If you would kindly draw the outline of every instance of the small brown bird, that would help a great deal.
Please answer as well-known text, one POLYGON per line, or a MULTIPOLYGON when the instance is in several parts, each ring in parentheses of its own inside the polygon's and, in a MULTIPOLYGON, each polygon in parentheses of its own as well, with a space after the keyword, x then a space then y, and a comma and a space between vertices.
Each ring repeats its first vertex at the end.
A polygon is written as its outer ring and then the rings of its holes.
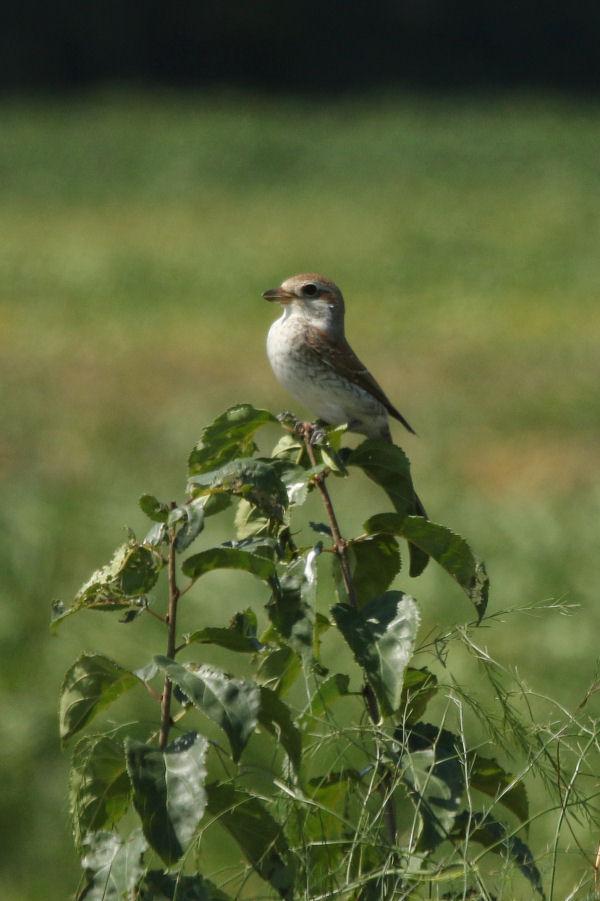
POLYGON ((283 306, 283 315, 273 323, 267 336, 267 354, 276 377, 287 390, 326 423, 333 425, 348 423, 349 429, 373 438, 381 438, 391 442, 388 414, 398 420, 413 434, 413 429, 391 402, 368 370, 360 361, 346 340, 344 332, 345 309, 343 295, 335 283, 319 274, 310 273, 291 276, 277 288, 265 291, 262 296, 283 306))

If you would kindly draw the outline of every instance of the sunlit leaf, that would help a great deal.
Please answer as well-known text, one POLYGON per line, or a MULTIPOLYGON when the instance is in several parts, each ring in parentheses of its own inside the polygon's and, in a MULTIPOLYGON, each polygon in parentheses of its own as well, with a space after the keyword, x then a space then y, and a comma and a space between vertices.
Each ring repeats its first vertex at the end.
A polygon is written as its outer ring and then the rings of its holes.
POLYGON ((315 561, 320 551, 319 545, 297 558, 285 566, 267 609, 269 617, 283 639, 287 642, 306 664, 311 664, 315 655, 315 620, 314 603, 316 592, 316 570, 315 561))
POLYGON ((192 703, 225 731, 230 743, 234 760, 238 760, 258 722, 261 706, 260 688, 254 681, 235 679, 220 671, 207 665, 197 666, 190 664, 183 666, 166 657, 158 656, 154 659, 166 673, 170 680, 179 686, 192 703))
POLYGON ((224 493, 245 499, 254 505, 266 516, 279 522, 283 522, 284 512, 288 504, 288 495, 284 484, 279 475, 277 466, 270 461, 251 458, 236 458, 218 469, 205 472, 189 477, 188 489, 195 498, 216 493, 224 493))
POLYGON ((238 652, 249 653, 261 650, 263 646, 256 636, 257 624, 256 616, 249 607, 245 612, 235 614, 228 628, 207 627, 184 636, 187 643, 214 644, 238 652))
POLYGON ((103 655, 84 653, 70 666, 65 675, 61 689, 59 707, 60 736, 64 742, 88 723, 102 710, 106 708, 125 692, 140 683, 135 675, 103 655))
POLYGON ((207 786, 207 809, 231 835, 238 844, 249 862, 264 880, 274 887, 281 898, 291 900, 293 896, 294 876, 294 866, 281 824, 275 821, 262 802, 255 796, 241 789, 225 783, 213 783, 207 786))
POLYGON ((420 619, 420 614, 413 598, 398 591, 389 591, 371 601, 358 611, 346 604, 337 604, 332 609, 332 614, 341 632, 375 692, 384 714, 388 715, 398 710, 401 702, 404 671, 412 655, 420 619))
POLYGON ((221 569, 231 569, 242 570, 257 576, 271 583, 276 574, 275 565, 271 560, 261 555, 242 550, 238 548, 218 546, 200 552, 186 559, 182 565, 182 570, 185 575, 194 580, 211 571, 221 569))
POLYGON ((175 551, 181 552, 189 547, 204 528, 204 516, 205 498, 200 498, 183 505, 179 508, 183 513, 183 523, 177 532, 174 543, 175 551))
POLYGON ((166 522, 168 518, 170 509, 168 505, 159 501, 156 497, 150 494, 145 494, 140 497, 138 502, 141 509, 149 518, 155 522, 162 523, 166 522))
MULTIPOLYGON (((259 684, 267 686, 277 693, 280 697, 285 695, 296 681, 302 670, 302 664, 299 656, 290 646, 283 646, 262 654, 256 677, 259 684)), ((263 636, 262 640, 267 642, 267 636, 263 636)))
POLYGON ((69 788, 70 808, 74 829, 76 845, 81 845, 84 836, 90 832, 108 829, 123 817, 129 806, 131 788, 126 769, 123 743, 110 736, 101 735, 83 739, 75 747, 71 766, 69 788))
POLYGON ((60 601, 54 602, 51 621, 53 629, 64 619, 82 609, 109 610, 109 611, 140 607, 146 604, 145 595, 154 585, 163 566, 163 561, 151 548, 132 539, 117 549, 110 563, 96 571, 78 592, 71 608, 66 608, 60 601))
POLYGON ((420 547, 451 575, 474 603, 481 620, 487 605, 489 581, 483 562, 474 553, 466 540, 446 527, 417 516, 404 517, 391 513, 383 513, 371 517, 363 526, 368 533, 387 532, 401 536, 420 547))
POLYGON ((126 743, 127 770, 133 787, 133 803, 141 820, 146 839, 167 865, 173 864, 184 854, 192 839, 203 815, 206 804, 206 794, 204 786, 206 775, 205 759, 208 746, 207 740, 193 731, 180 737, 164 750, 130 739, 126 743))
POLYGON ((125 839, 113 832, 101 831, 90 833, 84 840, 85 853, 82 862, 88 881, 86 888, 77 898, 87 901, 120 901, 124 898, 130 898, 134 894, 136 885, 143 871, 143 855, 147 848, 147 844, 141 830, 137 829, 125 839))
POLYGON ((214 469, 237 457, 250 456, 255 452, 256 448, 253 437, 257 430, 265 424, 277 422, 276 418, 266 410, 259 410, 248 404, 239 404, 230 408, 215 419, 213 423, 203 429, 200 440, 189 456, 189 471, 191 475, 214 469))

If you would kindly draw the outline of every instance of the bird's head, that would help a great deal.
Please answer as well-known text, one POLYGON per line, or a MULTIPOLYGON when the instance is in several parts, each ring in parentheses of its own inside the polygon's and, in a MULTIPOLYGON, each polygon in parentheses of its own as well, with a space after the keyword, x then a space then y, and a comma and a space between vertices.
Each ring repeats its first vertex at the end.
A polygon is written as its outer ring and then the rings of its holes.
POLYGON ((311 324, 331 334, 343 332, 344 312, 344 299, 341 291, 333 281, 316 273, 294 275, 287 279, 277 288, 265 291, 262 296, 270 302, 279 302, 284 308, 288 307, 293 315, 300 315, 309 320, 311 324))

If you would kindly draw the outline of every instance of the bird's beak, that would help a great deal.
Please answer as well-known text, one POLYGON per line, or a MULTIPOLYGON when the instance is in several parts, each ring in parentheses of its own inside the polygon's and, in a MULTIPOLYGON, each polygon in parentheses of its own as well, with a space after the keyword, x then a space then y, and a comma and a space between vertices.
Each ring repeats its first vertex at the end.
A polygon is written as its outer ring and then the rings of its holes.
POLYGON ((265 291, 262 295, 262 297, 271 302, 287 303, 292 299, 294 295, 284 290, 280 287, 265 291))

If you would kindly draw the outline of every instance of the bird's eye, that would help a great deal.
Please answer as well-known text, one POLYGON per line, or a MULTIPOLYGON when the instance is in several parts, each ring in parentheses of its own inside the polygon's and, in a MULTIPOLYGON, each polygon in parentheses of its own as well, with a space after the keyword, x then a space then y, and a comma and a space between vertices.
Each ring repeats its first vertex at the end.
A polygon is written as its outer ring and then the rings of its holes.
POLYGON ((310 283, 303 286, 302 290, 303 296, 313 297, 317 295, 318 289, 316 285, 312 283, 310 283))

